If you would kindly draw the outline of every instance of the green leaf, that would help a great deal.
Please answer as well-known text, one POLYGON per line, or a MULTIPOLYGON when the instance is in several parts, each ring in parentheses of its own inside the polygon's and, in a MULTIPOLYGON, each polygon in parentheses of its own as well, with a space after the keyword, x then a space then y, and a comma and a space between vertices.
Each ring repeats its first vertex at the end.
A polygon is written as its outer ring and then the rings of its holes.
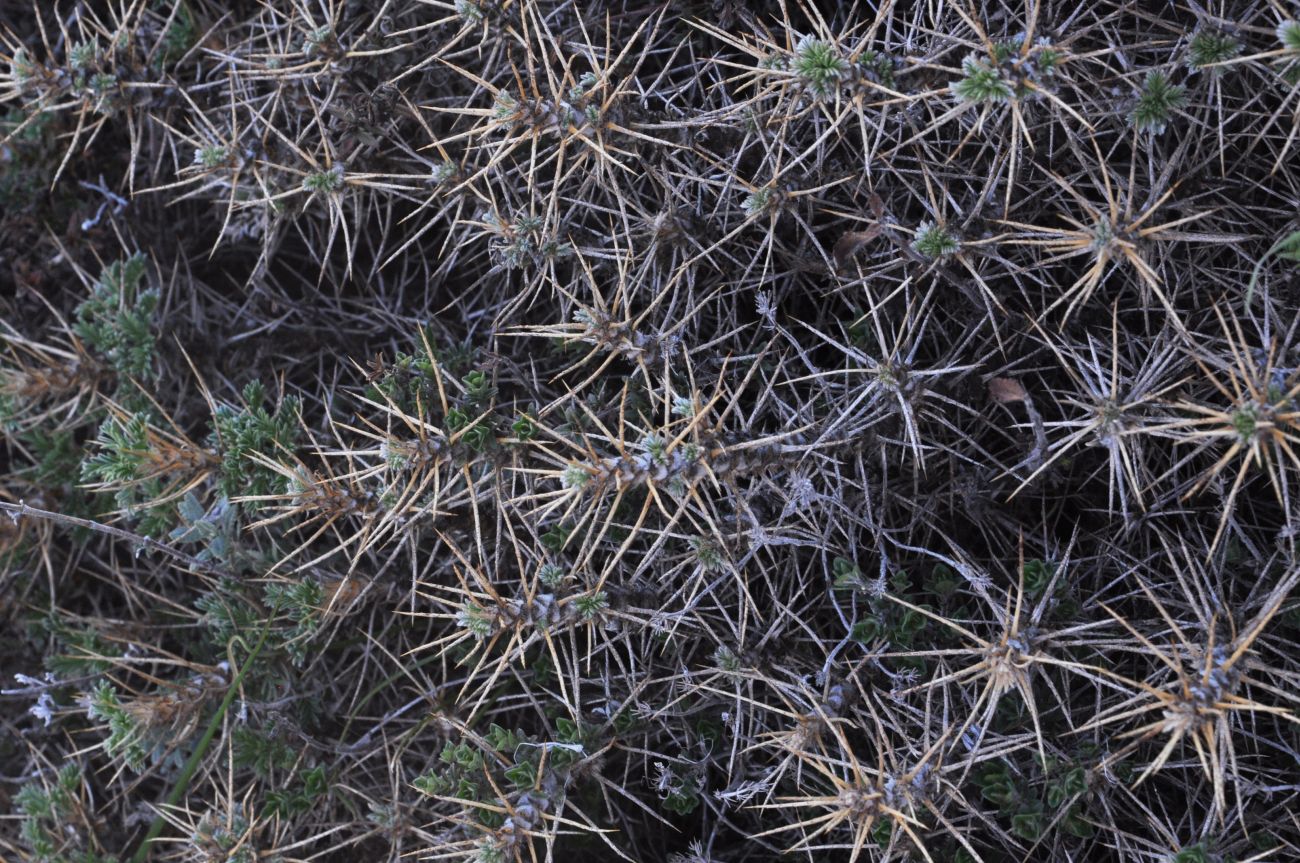
POLYGON ((558 741, 568 743, 574 743, 579 742, 580 736, 578 724, 568 718, 560 717, 555 720, 558 741))
POLYGON ((1198 843, 1183 848, 1176 853, 1173 858, 1173 863, 1210 863, 1211 857, 1209 852, 1203 844, 1198 843))
POLYGON ((1300 262, 1300 231, 1295 231, 1280 240, 1273 248, 1276 256, 1294 262, 1300 262))
POLYGON ((1095 826, 1085 819, 1080 807, 1076 805, 1069 810, 1061 822, 1061 826, 1068 834, 1080 838, 1088 838, 1095 834, 1095 826))
POLYGON ((866 644, 882 637, 886 629, 884 622, 879 617, 869 617, 854 624, 849 635, 855 642, 866 644))
POLYGON ((1295 231, 1278 240, 1269 250, 1262 255, 1253 270, 1246 294, 1246 302, 1247 306, 1251 305, 1255 289, 1260 275, 1269 257, 1274 255, 1293 262, 1300 262, 1300 231, 1295 231))
POLYGON ((482 758, 481 754, 467 744, 462 743, 454 750, 454 759, 456 763, 465 768, 472 769, 479 767, 482 763, 482 758))
POLYGON ((517 788, 521 789, 532 788, 536 782, 536 769, 532 763, 526 761, 515 765, 505 771, 506 778, 517 788))
POLYGON ((319 765, 304 772, 302 777, 304 793, 309 797, 313 799, 322 795, 328 791, 328 782, 324 765, 319 765))
POLYGON ((429 770, 415 779, 411 784, 421 793, 432 796, 447 796, 452 787, 451 783, 439 774, 429 770))
POLYGON ((516 749, 523 740, 521 735, 510 731, 493 722, 485 738, 496 752, 511 753, 516 749))
POLYGON ((857 565, 847 558, 837 556, 832 562, 831 572, 833 580, 833 588, 838 589, 864 590, 866 586, 863 576, 857 565))
POLYGON ((513 434, 521 441, 525 441, 529 440, 535 436, 537 429, 533 422, 528 417, 520 415, 514 422, 511 427, 513 434))
POLYGON ((1032 841, 1040 839, 1046 826, 1045 818, 1041 812, 1031 810, 1015 814, 1011 820, 1013 833, 1024 839, 1032 841))
POLYGON ((694 811, 699 805, 699 798, 694 789, 688 786, 668 794, 662 802, 663 808, 680 815, 687 815, 694 811))

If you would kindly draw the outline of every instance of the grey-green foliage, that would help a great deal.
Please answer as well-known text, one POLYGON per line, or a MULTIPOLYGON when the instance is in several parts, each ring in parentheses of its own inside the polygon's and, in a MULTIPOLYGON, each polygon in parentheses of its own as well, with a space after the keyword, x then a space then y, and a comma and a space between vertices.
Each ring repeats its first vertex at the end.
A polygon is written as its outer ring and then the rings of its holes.
POLYGON ((1241 53, 1241 43, 1233 36, 1221 30, 1206 27, 1194 34, 1189 41, 1186 56, 1186 62, 1189 67, 1197 70, 1230 60, 1241 53))
POLYGON ((940 259, 956 253, 960 248, 960 242, 957 237, 943 226, 933 222, 926 222, 918 227, 917 232, 912 243, 913 249, 925 257, 931 259, 940 259))
POLYGON ((1277 28, 1277 37, 1281 45, 1282 56, 1279 62, 1279 71, 1284 82, 1291 87, 1300 82, 1300 22, 1292 20, 1282 21, 1277 28))
POLYGON ((57 166, 57 151, 53 145, 55 124, 50 113, 32 109, 13 109, 0 113, 0 140, 5 140, 5 170, 0 171, 0 209, 16 212, 29 207, 50 206, 56 202, 49 190, 50 181, 57 166))
POLYGON ((1300 22, 1287 20, 1279 25, 1277 31, 1278 39, 1282 44, 1284 49, 1291 53, 1300 54, 1300 22))
POLYGON ((82 479, 92 482, 124 483, 139 479, 147 457, 148 449, 147 422, 144 415, 136 414, 126 419, 110 418, 101 424, 96 441, 97 451, 82 462, 82 479))
POLYGON ((213 421, 214 430, 209 442, 220 454, 222 462, 218 486, 222 494, 231 498, 241 495, 261 495, 282 493, 288 485, 284 477, 260 464, 250 456, 260 453, 267 457, 282 457, 284 452, 293 450, 298 438, 297 414, 301 403, 294 397, 285 397, 274 410, 268 410, 266 390, 258 380, 247 384, 242 392, 243 407, 222 405, 217 408, 213 421))
POLYGON ((541 265, 571 257, 574 253, 574 247, 555 233, 546 231, 547 225, 542 218, 532 215, 521 215, 505 225, 493 214, 486 214, 483 221, 499 233, 492 245, 492 251, 506 269, 517 269, 532 265, 541 265))
POLYGON ((159 296, 156 289, 142 287, 147 269, 147 258, 141 254, 136 254, 123 261, 114 261, 104 268, 89 297, 77 307, 74 331, 90 350, 101 357, 119 374, 136 379, 145 379, 153 375, 156 345, 154 325, 159 296))
POLYGON ((151 468, 152 462, 147 416, 141 412, 124 418, 110 417, 102 423, 92 444, 95 449, 82 460, 81 473, 83 482, 104 484, 112 488, 114 505, 130 516, 141 515, 137 529, 146 536, 157 537, 165 535, 174 525, 171 506, 154 502, 164 500, 163 479, 151 468))
POLYGON ((1033 97, 1038 93, 1052 89, 1056 73, 1064 58, 1063 52, 1042 37, 1029 46, 1025 46, 1025 36, 1021 34, 1011 39, 998 41, 991 46, 991 56, 970 54, 962 61, 962 78, 952 84, 952 91, 963 101, 978 104, 1003 103, 1033 97))
POLYGON ((275 611, 286 615, 291 619, 292 625, 284 640, 284 646, 296 664, 303 665, 308 655, 308 641, 320 626, 321 610, 325 602, 323 586, 308 577, 293 583, 274 583, 267 585, 265 592, 266 604, 275 611))
POLYGON ((36 483, 47 486, 64 487, 70 492, 76 493, 74 484, 78 481, 82 454, 76 435, 72 430, 60 429, 51 432, 39 431, 30 431, 23 435, 23 441, 36 460, 30 471, 31 477, 36 483))
POLYGON ((112 668, 112 662, 106 658, 114 654, 112 647, 95 629, 78 627, 69 621, 52 612, 39 622, 39 629, 53 640, 53 649, 48 652, 45 658, 45 667, 60 678, 69 678, 84 674, 100 674, 112 668))
POLYGON ((1129 114, 1129 122, 1136 130, 1158 134, 1163 132, 1175 113, 1186 104, 1186 91, 1184 86, 1173 84, 1167 75, 1157 70, 1151 70, 1146 76, 1136 102, 1129 114))
POLYGON ((818 97, 823 98, 832 95, 849 69, 849 64, 840 56, 836 46, 826 41, 804 36, 797 45, 790 65, 805 87, 818 97))
POLYGON ((1011 85, 1003 79, 998 69, 986 60, 975 55, 971 55, 964 59, 962 65, 962 78, 952 85, 953 91, 961 100, 978 104, 1008 102, 1015 95, 1011 85))
POLYGON ((233 815, 218 815, 211 812, 205 812, 189 839, 194 847, 204 849, 208 860, 219 860, 223 863, 255 863, 260 857, 253 843, 249 841, 250 826, 245 818, 237 813, 233 815))
POLYGON ((20 835, 33 851, 36 863, 115 863, 116 858, 103 856, 84 849, 85 840, 89 838, 73 827, 83 791, 83 767, 76 762, 68 760, 55 774, 51 783, 39 778, 25 783, 13 799, 16 814, 20 819, 20 835))
POLYGON ((193 556, 197 561, 216 565, 228 572, 238 573, 253 567, 259 558, 255 550, 242 541, 238 514, 240 510, 223 495, 206 508, 193 492, 186 494, 177 504, 176 523, 168 535, 168 542, 183 546, 200 545, 193 556))
POLYGON ((329 169, 310 173, 303 178, 302 185, 303 189, 315 196, 326 196, 339 192, 344 187, 344 168, 342 164, 336 164, 329 169))
POLYGON ((227 577, 219 579, 215 589, 199 597, 193 605, 204 614, 200 620, 208 632, 211 643, 223 647, 238 635, 254 631, 260 620, 259 615, 261 609, 256 607, 243 595, 241 583, 236 578, 227 577))
POLYGON ((112 759, 120 757, 129 768, 137 772, 141 772, 154 748, 144 741, 145 729, 127 709, 121 700, 115 686, 106 680, 100 680, 84 699, 88 719, 105 722, 107 735, 104 741, 104 749, 112 759))

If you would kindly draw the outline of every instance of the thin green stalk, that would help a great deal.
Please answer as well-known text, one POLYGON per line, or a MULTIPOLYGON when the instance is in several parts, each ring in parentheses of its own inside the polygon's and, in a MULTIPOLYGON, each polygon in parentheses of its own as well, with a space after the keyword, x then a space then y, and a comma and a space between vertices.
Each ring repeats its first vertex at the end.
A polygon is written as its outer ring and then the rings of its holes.
POLYGON ((1260 274, 1268 259, 1279 252, 1284 252, 1283 257, 1289 260, 1300 260, 1300 231, 1296 231, 1282 238, 1263 254, 1253 270, 1251 279, 1249 283, 1245 301, 1248 308, 1252 305, 1255 290, 1260 274))
MULTIPOLYGON (((245 674, 252 665, 266 641, 270 631, 269 617, 262 630, 258 641, 231 682, 223 700, 182 770, 164 803, 164 807, 174 807, 186 791, 197 767, 216 734, 226 712, 233 701, 245 674)), ((132 863, 144 863, 148 858, 152 843, 161 834, 166 822, 160 809, 132 859, 132 863)))

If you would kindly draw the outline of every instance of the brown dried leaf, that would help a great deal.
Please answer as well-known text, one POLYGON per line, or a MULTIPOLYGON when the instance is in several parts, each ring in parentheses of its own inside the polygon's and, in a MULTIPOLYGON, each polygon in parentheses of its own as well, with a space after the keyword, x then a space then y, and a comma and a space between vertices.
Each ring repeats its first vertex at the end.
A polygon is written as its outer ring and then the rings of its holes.
POLYGON ((864 231, 850 231, 842 235, 835 245, 833 251, 833 260, 836 268, 840 269, 867 243, 881 233, 880 225, 875 225, 864 231))
POLYGON ((872 193, 868 200, 869 209, 871 213, 878 221, 883 219, 884 215, 884 202, 878 193, 872 193))
POLYGON ((1017 379, 1005 377, 996 377, 990 379, 987 383, 990 396, 994 401, 1004 404, 1025 401, 1028 396, 1026 389, 1017 379))

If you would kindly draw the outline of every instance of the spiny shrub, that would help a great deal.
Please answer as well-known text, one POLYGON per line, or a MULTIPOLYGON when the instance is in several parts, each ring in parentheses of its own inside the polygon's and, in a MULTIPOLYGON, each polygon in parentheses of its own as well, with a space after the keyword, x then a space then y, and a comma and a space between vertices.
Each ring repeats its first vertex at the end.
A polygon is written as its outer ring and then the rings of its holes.
POLYGON ((270 863, 431 860, 489 863, 872 861, 1220 863, 1295 859, 1300 798, 1300 309, 1296 163, 1300 27, 1287 3, 809 3, 439 0, 416 3, 178 0, 25 2, 0 10, 0 652, 0 859, 17 863, 270 863))

